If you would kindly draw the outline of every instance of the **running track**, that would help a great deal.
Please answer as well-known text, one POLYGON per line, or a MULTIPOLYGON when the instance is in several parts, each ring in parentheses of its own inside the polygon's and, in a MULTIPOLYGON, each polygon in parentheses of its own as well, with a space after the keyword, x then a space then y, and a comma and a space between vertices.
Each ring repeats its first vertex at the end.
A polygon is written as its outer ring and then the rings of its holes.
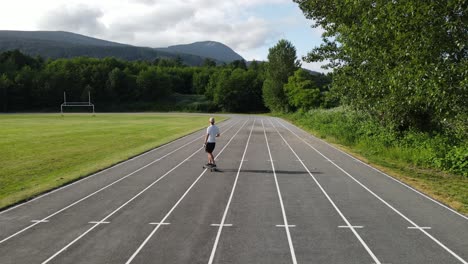
POLYGON ((77 182, 0 213, 0 263, 199 263, 240 263, 244 264, 305 263, 377 263, 386 264, 407 263, 468 264, 468 218, 454 211, 338 150, 281 119, 252 116, 234 116, 219 125, 222 134, 215 149, 218 165, 222 172, 210 172, 201 168, 207 157, 202 149, 203 131, 192 134, 77 182))

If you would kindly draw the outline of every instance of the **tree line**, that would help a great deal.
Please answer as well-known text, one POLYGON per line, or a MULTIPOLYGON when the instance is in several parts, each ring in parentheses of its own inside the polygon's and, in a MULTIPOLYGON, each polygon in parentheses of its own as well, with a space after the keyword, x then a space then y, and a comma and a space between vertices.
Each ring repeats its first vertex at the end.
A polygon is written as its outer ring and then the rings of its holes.
MULTIPOLYGON (((68 59, 53 59, 45 60, 40 57, 31 57, 16 50, 4 52, 0 54, 0 111, 5 112, 38 111, 55 111, 63 101, 63 92, 66 92, 68 101, 88 101, 88 92, 97 108, 105 111, 111 105, 113 110, 126 111, 128 106, 137 102, 142 103, 162 103, 172 95, 203 95, 205 99, 209 101, 210 106, 199 111, 254 112, 264 112, 276 108, 264 96, 264 84, 271 71, 268 62, 251 62, 248 66, 245 61, 241 60, 218 66, 214 60, 206 59, 201 67, 185 66, 180 58, 172 59, 158 58, 153 61, 126 61, 114 58, 107 58, 101 59, 85 57, 80 57, 68 59)), ((299 75, 313 83, 315 89, 318 85, 324 87, 329 81, 325 75, 314 75, 304 71, 299 75)), ((147 110, 144 107, 136 110, 147 110)))

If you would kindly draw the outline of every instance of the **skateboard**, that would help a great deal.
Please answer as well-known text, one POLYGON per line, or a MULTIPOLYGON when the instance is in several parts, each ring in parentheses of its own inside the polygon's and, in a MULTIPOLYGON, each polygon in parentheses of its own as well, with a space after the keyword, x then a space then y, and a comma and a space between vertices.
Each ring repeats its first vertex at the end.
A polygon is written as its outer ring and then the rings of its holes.
POLYGON ((205 169, 209 169, 212 173, 214 171, 219 171, 216 167, 205 165, 203 165, 204 170, 205 169))

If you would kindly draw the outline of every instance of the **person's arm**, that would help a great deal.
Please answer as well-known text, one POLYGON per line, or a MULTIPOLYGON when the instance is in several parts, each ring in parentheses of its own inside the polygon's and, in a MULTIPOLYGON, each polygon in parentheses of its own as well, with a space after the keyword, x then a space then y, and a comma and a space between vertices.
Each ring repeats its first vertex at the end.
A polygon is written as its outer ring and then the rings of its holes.
POLYGON ((204 144, 205 146, 207 143, 207 141, 209 137, 209 134, 206 134, 204 144))

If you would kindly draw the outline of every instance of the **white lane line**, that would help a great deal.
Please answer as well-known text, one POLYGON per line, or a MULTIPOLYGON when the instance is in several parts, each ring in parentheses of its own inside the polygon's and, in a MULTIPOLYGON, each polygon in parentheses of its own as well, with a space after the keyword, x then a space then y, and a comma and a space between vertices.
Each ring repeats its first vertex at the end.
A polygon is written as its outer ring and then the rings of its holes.
POLYGON ((365 227, 363 226, 338 226, 338 228, 356 228, 361 229, 365 227))
POLYGON ((46 223, 50 221, 46 220, 33 220, 30 222, 39 223, 46 223))
MULTIPOLYGON (((51 191, 38 196, 30 200, 24 202, 17 205, 4 210, 0 212, 0 215, 20 207, 52 194, 59 191, 70 187, 76 184, 81 183, 85 181, 93 178, 98 175, 120 166, 125 164, 129 162, 142 157, 153 152, 174 144, 179 141, 191 136, 196 133, 204 130, 199 130, 201 131, 196 131, 191 134, 182 137, 168 143, 162 145, 143 153, 136 156, 130 159, 121 162, 110 167, 95 173, 84 178, 78 180, 74 182, 61 187, 55 189, 51 191)), ((198 137, 194 140, 190 142, 192 142, 199 139, 201 137, 198 137)))
POLYGON ((330 161, 328 157, 323 154, 310 144, 288 128, 282 125, 287 129, 293 134, 294 134, 300 139, 308 145, 324 158, 332 163, 336 167, 366 190, 376 198, 383 203, 393 211, 399 215, 408 222, 416 229, 420 230, 423 233, 444 249, 454 257, 464 264, 468 264, 468 262, 466 261, 430 234, 402 213, 367 187, 342 168, 332 161, 330 161))
POLYGON ((167 223, 162 222, 158 223, 148 223, 151 225, 170 225, 170 223, 167 223))
POLYGON ((92 221, 87 223, 94 224, 108 224, 111 222, 105 221, 92 221))
POLYGON ((220 227, 221 226, 226 227, 230 227, 234 225, 232 224, 221 224, 223 225, 219 224, 211 224, 211 226, 215 226, 220 227))
MULTIPOLYGON (((180 203, 185 197, 201 178, 207 171, 207 169, 205 169, 192 184, 180 198, 176 203, 160 222, 164 223, 166 220, 172 213, 177 207, 180 203)), ((162 225, 157 225, 132 255, 127 261, 126 264, 130 264, 133 260, 139 253, 157 231, 160 227, 162 225)), ((244 123, 223 148, 218 154, 215 158, 215 159, 220 156, 227 147, 236 136, 243 127, 244 127, 248 120, 247 119, 244 123)))
POLYGON ((291 257, 292 259, 292 263, 295 264, 297 263, 297 261, 293 244, 289 228, 288 220, 286 214, 280 189, 276 173, 276 171, 271 152, 269 145, 267 136, 263 120, 262 121, 262 125, 264 133, 266 143, 268 151, 274 178, 279 200, 280 202, 281 209, 284 223, 283 227, 285 227, 286 234, 290 250, 291 257))
POLYGON ((431 227, 416 227, 412 226, 414 227, 409 227, 406 229, 415 229, 419 230, 424 229, 431 229, 431 227))
POLYGON ((243 163, 242 161, 246 158, 245 157, 249 144, 252 133, 255 123, 256 120, 254 120, 247 141, 241 160, 242 160, 239 166, 234 183, 225 209, 222 217, 220 226, 219 227, 213 247, 210 256, 208 263, 210 264, 213 263, 215 254, 216 252, 219 241, 221 234, 227 215, 233 196, 235 191, 240 173, 243 163))
MULTIPOLYGON (((350 223, 333 201, 328 194, 321 185, 305 164, 301 161, 301 164, 312 178, 317 185, 328 200, 341 217, 346 224, 346 226, 350 226, 350 229, 368 253, 377 264, 381 264, 381 263, 366 243, 361 237, 356 230, 350 223)), ((298 155, 294 150, 289 144, 283 136, 274 125, 270 119, 271 124, 275 128, 276 132, 280 135, 283 140, 294 154, 298 160, 300 158, 298 155)))
MULTIPOLYGON (((142 167, 113 182, 84 197, 61 209, 57 211, 42 219, 42 222, 47 220, 60 213, 68 209, 89 198, 104 190, 117 183, 131 176, 140 171, 161 160, 177 151, 194 142, 205 136, 202 136, 195 139, 170 152, 161 157, 142 167)), ((30 225, 5 238, 0 241, 0 245, 1 244, 15 237, 33 227, 41 222, 37 222, 30 225)), ((234 123, 228 130, 230 129, 239 122, 234 123)))
MULTIPOLYGON (((442 203, 417 190, 405 183, 379 170, 347 153, 337 148, 325 141, 312 135, 307 133, 307 135, 312 137, 315 139, 320 141, 326 145, 347 156, 354 160, 356 162, 360 163, 373 170, 385 176, 394 181, 411 190, 444 208, 461 217, 465 219, 466 220, 468 220, 468 216, 462 214, 442 203)), ((298 137, 303 141, 307 143, 304 139, 300 137, 296 134, 297 138, 298 137)), ((286 129, 286 126, 281 123, 281 125, 285 127, 286 129)), ((288 127, 287 129, 289 130, 293 133, 295 134, 296 133, 292 132, 288 127)))
MULTIPOLYGON (((137 198, 165 177, 184 163, 189 159, 191 158, 201 150, 204 148, 202 147, 201 147, 192 154, 177 165, 160 177, 145 188, 126 202, 112 212, 106 216, 93 226, 67 245, 53 255, 43 262, 41 263, 43 264, 47 263, 54 259, 57 256, 66 250, 75 243, 79 240, 98 226, 99 226, 99 222, 104 222, 113 215, 131 202, 137 198)), ((165 219, 160 222, 163 223, 165 222, 165 219)), ((158 227, 160 226, 159 224, 158 227)))
POLYGON ((296 225, 286 225, 282 224, 284 225, 276 225, 276 227, 289 227, 287 228, 292 227, 296 227, 296 225))

